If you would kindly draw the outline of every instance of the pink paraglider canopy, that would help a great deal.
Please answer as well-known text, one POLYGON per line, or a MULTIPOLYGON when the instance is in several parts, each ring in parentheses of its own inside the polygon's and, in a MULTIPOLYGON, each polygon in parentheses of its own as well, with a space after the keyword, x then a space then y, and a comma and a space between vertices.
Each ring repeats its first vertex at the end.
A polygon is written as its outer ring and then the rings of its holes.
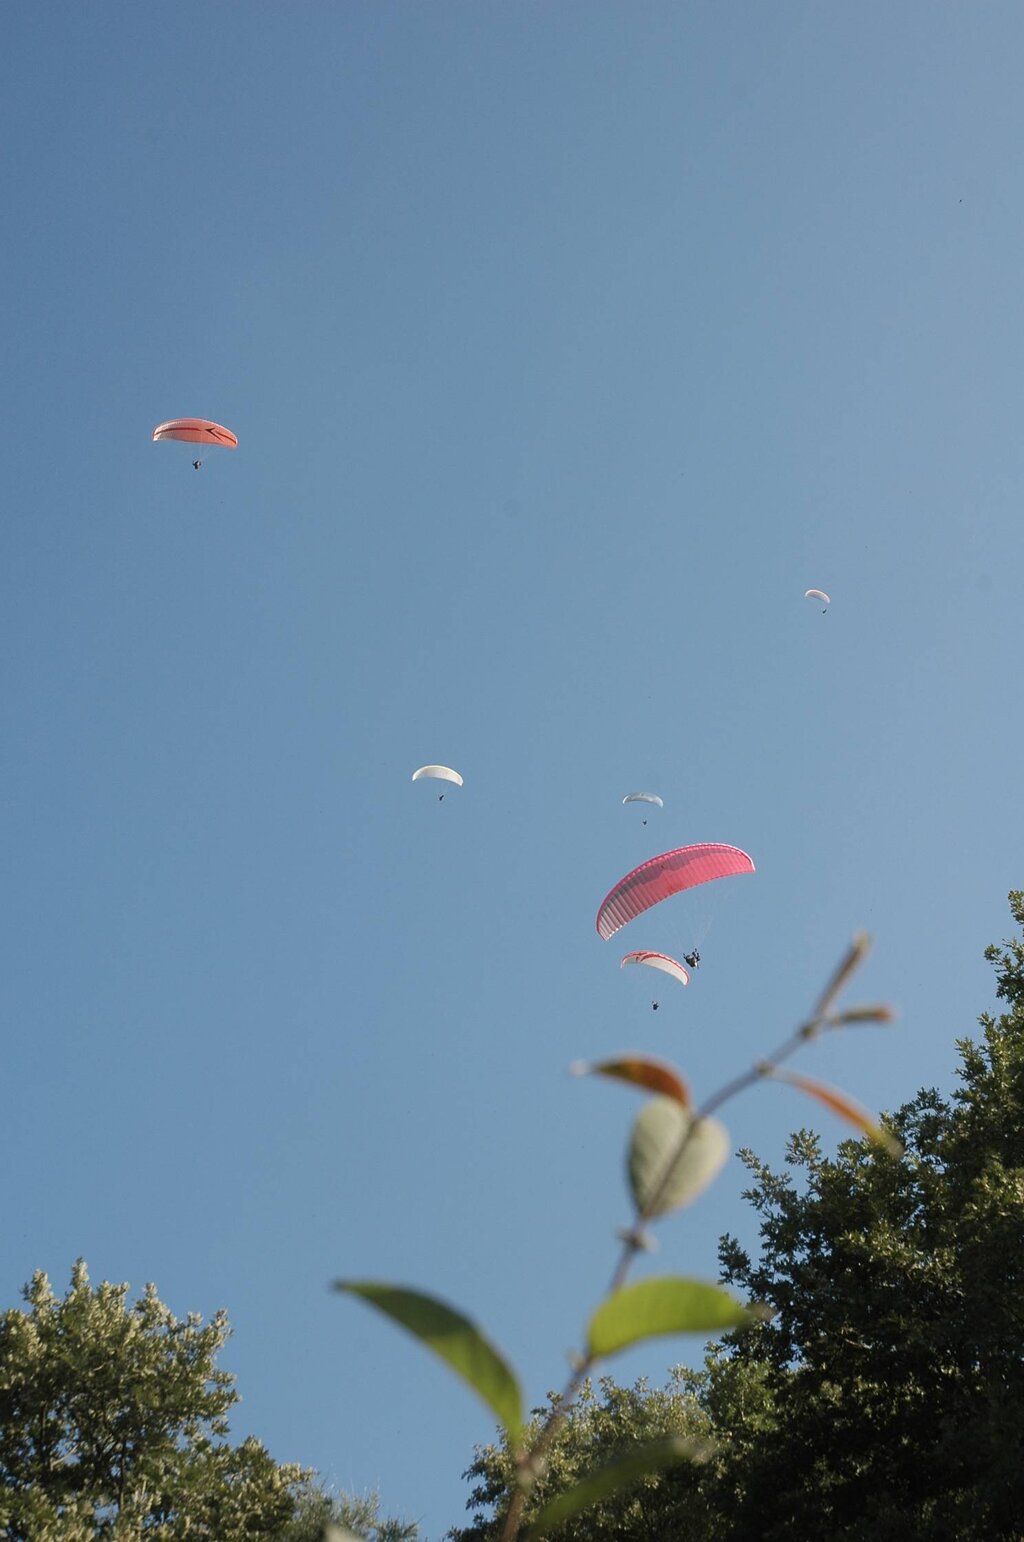
POLYGON ((238 444, 237 436, 228 429, 211 421, 194 418, 181 418, 160 424, 153 431, 152 437, 153 441, 169 440, 236 448, 238 444))
POLYGON ((597 914, 596 930, 606 941, 630 921, 657 903, 679 892, 711 880, 755 871, 753 860, 744 852, 733 846, 715 843, 703 843, 675 849, 652 858, 629 873, 614 886, 602 903, 597 914))

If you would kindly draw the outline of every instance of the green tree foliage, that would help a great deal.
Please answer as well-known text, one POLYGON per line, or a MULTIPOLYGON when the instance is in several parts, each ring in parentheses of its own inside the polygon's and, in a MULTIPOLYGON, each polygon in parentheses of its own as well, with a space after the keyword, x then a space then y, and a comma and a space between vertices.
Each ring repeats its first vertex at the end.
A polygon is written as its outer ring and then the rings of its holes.
MULTIPOLYGON (((531 1493, 524 1519, 528 1522, 554 1496, 633 1446, 675 1434, 705 1439, 710 1423, 679 1374, 674 1374, 666 1389, 653 1389, 642 1379, 629 1389, 616 1385, 611 1377, 601 1378, 598 1396, 589 1380, 555 1434, 545 1459, 544 1471, 531 1493)), ((623 1536, 635 1542, 660 1542, 678 1533, 682 1513, 693 1519, 702 1510, 692 1465, 684 1464, 667 1472, 646 1474, 632 1490, 596 1505, 558 1531, 559 1542, 610 1542, 623 1536)), ((515 1480, 514 1460, 506 1442, 479 1448, 466 1476, 474 1485, 467 1507, 475 1512, 471 1525, 449 1531, 450 1542, 490 1542, 499 1532, 498 1518, 506 1508, 515 1480)), ((527 1445, 533 1440, 551 1410, 538 1408, 527 1431, 527 1445)))
MULTIPOLYGON (((1005 1012, 980 1018, 981 1040, 960 1040, 959 1085, 950 1098, 924 1090, 886 1122, 906 1147, 903 1159, 880 1156, 864 1141, 847 1141, 828 1159, 810 1131, 792 1136, 781 1175, 744 1152, 754 1182, 747 1195, 760 1216, 761 1254, 755 1262, 733 1238, 723 1237, 720 1254, 725 1279, 774 1308, 773 1318, 713 1348, 701 1372, 676 1371, 666 1392, 601 1383, 601 1399, 588 1398, 558 1432, 540 1498, 547 1498, 602 1463, 623 1444, 679 1429, 712 1435, 718 1447, 707 1464, 676 1467, 551 1535, 553 1541, 612 1538, 627 1542, 669 1537, 704 1542, 813 1538, 817 1542, 891 1542, 898 1538, 1001 1542, 1024 1536, 1024 944, 1020 937, 987 950, 1005 1012)), ((474 1524, 449 1534, 457 1542, 492 1542, 515 1478, 507 1451, 480 1449, 470 1471, 474 1524)), ((1009 896, 1013 918, 1024 929, 1024 893, 1009 896)))
POLYGON ((278 1542, 419 1542, 419 1525, 381 1516, 381 1495, 376 1491, 363 1495, 331 1494, 311 1482, 300 1497, 296 1516, 282 1534, 278 1542))
MULTIPOLYGON (((872 1159, 861 1143, 846 1142, 833 1160, 822 1157, 817 1139, 805 1132, 791 1140, 787 1161, 804 1181, 774 1174, 747 1154, 756 1181, 749 1195, 761 1216, 762 1254, 755 1265, 731 1239, 723 1239, 722 1258, 727 1277, 775 1307, 777 1316, 735 1346, 734 1360, 768 1379, 775 1416, 757 1441, 737 1440, 718 1472, 739 1499, 734 1535, 771 1539, 798 1534, 837 1539, 939 1538, 1018 1539, 1024 1532, 1024 1468, 1021 1463, 1024 1404, 1024 949, 1019 937, 985 954, 997 969, 997 995, 1009 1008, 1000 1017, 981 1017, 982 1041, 960 1040, 959 1086, 948 1102, 933 1091, 922 1092, 890 1121, 907 1150, 902 1162, 872 1159)), ((1024 927, 1024 893, 1009 896, 1015 922, 1024 927)))
POLYGON ((278 1542, 419 1542, 419 1529, 416 1523, 407 1523, 381 1515, 381 1495, 376 1491, 363 1495, 331 1494, 311 1482, 301 1496, 296 1516, 282 1534, 278 1542))
POLYGON ((242 1542, 242 1538, 281 1538, 310 1479, 299 1466, 276 1464, 256 1439, 229 1445, 227 1412, 237 1400, 232 1376, 216 1368, 215 1358, 231 1330, 222 1312, 205 1325, 196 1313, 177 1321, 150 1285, 132 1306, 127 1301, 128 1286, 104 1283, 93 1289, 83 1261, 75 1264, 68 1293, 59 1300, 42 1272, 25 1289, 27 1309, 12 1309, 0 1316, 0 1536, 8 1542, 128 1542, 141 1537, 193 1542, 242 1542))

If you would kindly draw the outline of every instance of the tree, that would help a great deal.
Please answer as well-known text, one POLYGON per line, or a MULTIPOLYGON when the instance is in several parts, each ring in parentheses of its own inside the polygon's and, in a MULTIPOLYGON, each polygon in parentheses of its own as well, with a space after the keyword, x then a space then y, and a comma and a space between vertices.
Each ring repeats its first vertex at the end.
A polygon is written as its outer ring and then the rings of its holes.
MULTIPOLYGON (((905 1146, 903 1159, 881 1158, 862 1141, 845 1141, 831 1159, 808 1130, 790 1138, 786 1173, 775 1174, 749 1151, 742 1154, 755 1179, 747 1195, 760 1215, 761 1254, 756 1262, 729 1236, 719 1247, 724 1278, 773 1308, 774 1317, 712 1348, 701 1371, 675 1370, 666 1393, 602 1382, 602 1397, 569 1417, 552 1449, 544 1499, 598 1467, 616 1446, 678 1426, 712 1435, 718 1449, 704 1465, 676 1467, 550 1534, 558 1542, 616 1537, 621 1542, 673 1536, 697 1542, 814 1538, 818 1542, 895 1542, 895 1538, 1004 1542, 1024 1537, 1024 1467, 1021 1463, 1024 1391, 1024 943, 1019 937, 987 951, 1006 1012, 981 1016, 982 1042, 958 1041, 960 1085, 949 1100, 925 1089, 886 1122, 905 1146)), ((467 1475, 473 1480, 474 1526, 449 1533, 456 1542, 487 1542, 498 1534, 493 1518, 507 1508, 514 1476, 507 1451, 481 1449, 467 1475)), ((1024 929, 1024 894, 1009 898, 1015 922, 1024 929)))
POLYGON ((311 1483, 308 1490, 301 1498, 297 1515, 281 1537, 280 1542, 419 1542, 419 1525, 381 1516, 381 1495, 375 1491, 365 1495, 331 1494, 311 1483))
MULTIPOLYGON (((651 1389, 643 1378, 630 1388, 617 1385, 611 1377, 601 1378, 598 1396, 589 1380, 554 1437, 545 1460, 545 1470, 532 1491, 525 1519, 530 1520, 552 1497, 637 1444, 676 1434, 703 1439, 709 1432, 710 1422, 685 1384, 685 1373, 673 1373, 666 1389, 651 1389)), ((684 1511, 693 1522, 701 1509, 693 1468, 685 1463, 666 1472, 652 1472, 639 1479, 635 1488, 598 1503, 556 1532, 560 1542, 611 1542, 626 1536, 633 1542, 661 1542, 673 1535, 692 1535, 679 1529, 684 1511)), ((471 1525, 449 1531, 450 1542, 489 1542, 497 1533, 495 1514, 502 1513, 515 1480, 515 1460, 507 1441, 479 1448, 465 1476, 475 1483, 467 1508, 475 1511, 471 1525)), ((528 1439, 544 1424, 550 1409, 536 1409, 528 1439)))
MULTIPOLYGON (((960 1085, 949 1101, 923 1090, 889 1122, 907 1149, 902 1162, 871 1160, 861 1143, 846 1142, 833 1160, 823 1158, 816 1138, 804 1132, 789 1143, 788 1163, 804 1174, 801 1189, 745 1154, 756 1180, 749 1196, 761 1215, 762 1255, 756 1266, 731 1238, 722 1239, 725 1276, 775 1307, 776 1317, 734 1346, 733 1359, 768 1376, 775 1402, 774 1422, 757 1442, 737 1442, 718 1472, 740 1496, 735 1535, 768 1538, 805 1534, 823 1538, 1020 1538, 1024 1497, 1020 1431, 1024 1422, 1024 946, 1020 937, 985 952, 997 973, 997 996, 1009 1005, 1001 1017, 981 1016, 982 1041, 960 1040, 960 1085)), ((1015 891, 1009 898, 1014 921, 1024 927, 1024 894, 1015 891)))
POLYGON ((178 1322, 150 1284, 133 1306, 127 1303, 127 1285, 90 1285, 84 1261, 76 1262, 66 1297, 57 1299, 45 1274, 38 1272, 24 1291, 28 1310, 12 1309, 0 1316, 0 1535, 9 1542, 87 1542, 102 1537, 118 1542, 144 1537, 195 1542, 237 1542, 258 1537, 279 1538, 295 1515, 310 1475, 297 1465, 277 1465, 256 1439, 229 1445, 227 1412, 237 1399, 231 1375, 216 1368, 215 1359, 231 1330, 222 1312, 205 1325, 196 1313, 178 1322))

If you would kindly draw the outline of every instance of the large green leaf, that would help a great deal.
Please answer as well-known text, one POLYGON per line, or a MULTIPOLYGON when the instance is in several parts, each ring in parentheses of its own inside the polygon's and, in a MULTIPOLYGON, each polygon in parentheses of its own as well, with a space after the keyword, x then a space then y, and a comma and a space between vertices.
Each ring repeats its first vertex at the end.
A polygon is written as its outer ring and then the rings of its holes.
POLYGON ((632 1487, 647 1474, 663 1470, 684 1460, 705 1461, 714 1448, 711 1442, 697 1438, 677 1435, 634 1446, 605 1466, 587 1477, 571 1489, 560 1494, 543 1509, 524 1534, 524 1542, 537 1542, 557 1526, 600 1501, 632 1487))
POLYGON ((516 1376, 502 1356, 471 1321, 440 1300, 416 1291, 379 1282, 336 1280, 332 1289, 360 1297, 406 1329, 430 1348, 472 1387, 497 1416, 514 1444, 523 1423, 522 1395, 516 1376))
POLYGON ((628 1176, 637 1211, 643 1217, 662 1215, 693 1202, 714 1179, 729 1155, 729 1133, 719 1121, 708 1117, 694 1121, 692 1114, 675 1099, 667 1096, 658 1096, 649 1100, 640 1111, 634 1123, 628 1156, 628 1176))
POLYGON ((593 1314, 588 1327, 588 1349, 595 1358, 605 1358, 639 1341, 662 1335, 697 1332, 708 1334, 744 1326, 757 1319, 761 1313, 744 1305, 736 1296, 717 1284, 683 1277, 657 1277, 623 1288, 606 1299, 593 1314))

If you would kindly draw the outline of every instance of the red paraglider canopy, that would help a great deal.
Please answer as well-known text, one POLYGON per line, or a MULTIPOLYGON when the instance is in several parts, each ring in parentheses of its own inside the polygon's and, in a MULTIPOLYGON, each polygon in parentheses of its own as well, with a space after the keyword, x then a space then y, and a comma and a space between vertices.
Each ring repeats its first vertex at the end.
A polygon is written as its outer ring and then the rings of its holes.
POLYGON ((596 929, 605 941, 622 927, 655 904, 679 892, 711 880, 755 871, 753 860, 743 851, 733 846, 714 843, 702 843, 672 850, 646 861, 620 880, 604 899, 597 914, 596 929))
POLYGON ((168 440, 235 448, 239 445, 236 435, 228 429, 211 421, 194 418, 181 418, 160 424, 153 431, 152 438, 154 442, 168 440))

